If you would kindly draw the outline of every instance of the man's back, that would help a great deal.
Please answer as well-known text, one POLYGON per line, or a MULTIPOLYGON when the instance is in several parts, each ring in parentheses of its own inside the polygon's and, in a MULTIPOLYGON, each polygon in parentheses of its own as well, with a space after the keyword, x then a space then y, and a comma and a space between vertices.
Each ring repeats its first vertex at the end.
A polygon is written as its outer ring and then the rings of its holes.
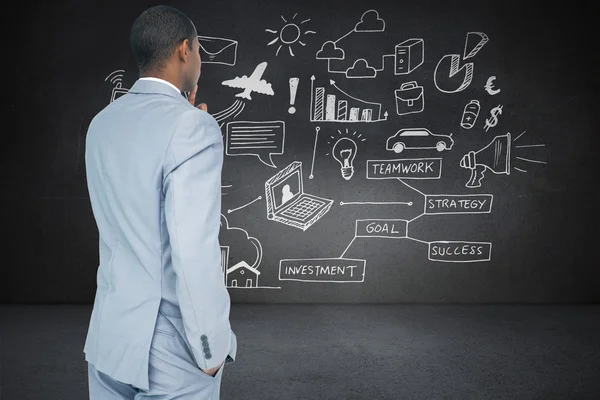
POLYGON ((96 297, 84 350, 87 360, 99 370, 122 382, 148 389, 148 367, 149 351, 159 307, 164 308, 175 317, 183 318, 185 329, 183 333, 199 366, 204 369, 213 361, 201 344, 207 338, 215 356, 228 355, 235 359, 236 340, 229 326, 229 296, 223 282, 217 237, 220 218, 220 177, 222 162, 222 139, 216 121, 208 114, 195 108, 175 89, 162 82, 139 79, 128 93, 112 103, 96 116, 90 125, 86 142, 86 171, 93 212, 99 229, 100 253, 96 297))

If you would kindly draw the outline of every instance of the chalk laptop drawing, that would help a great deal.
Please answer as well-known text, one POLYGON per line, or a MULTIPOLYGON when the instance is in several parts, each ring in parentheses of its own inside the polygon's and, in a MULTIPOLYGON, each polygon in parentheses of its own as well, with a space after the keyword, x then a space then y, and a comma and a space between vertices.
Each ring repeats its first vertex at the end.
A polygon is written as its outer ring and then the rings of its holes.
POLYGON ((265 189, 267 213, 267 218, 305 231, 330 210, 333 200, 327 199, 310 194, 304 193, 302 173, 302 163, 298 161, 294 161, 268 180, 265 184, 265 189))

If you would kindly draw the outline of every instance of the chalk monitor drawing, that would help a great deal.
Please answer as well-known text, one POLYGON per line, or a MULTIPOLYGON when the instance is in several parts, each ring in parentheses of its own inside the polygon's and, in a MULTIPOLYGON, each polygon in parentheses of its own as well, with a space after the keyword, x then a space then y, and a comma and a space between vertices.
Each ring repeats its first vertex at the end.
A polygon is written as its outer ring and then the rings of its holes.
POLYGON ((223 85, 235 88, 244 89, 244 91, 235 95, 235 97, 240 97, 251 101, 251 93, 254 92, 267 95, 274 95, 271 83, 267 83, 262 77, 267 66, 267 62, 260 62, 255 68, 250 77, 246 75, 229 80, 222 81, 223 85))
POLYGON ((305 231, 325 215, 330 210, 333 200, 316 196, 305 192, 303 185, 302 163, 298 161, 294 161, 268 180, 265 184, 265 193, 267 213, 267 219, 294 227, 305 231))

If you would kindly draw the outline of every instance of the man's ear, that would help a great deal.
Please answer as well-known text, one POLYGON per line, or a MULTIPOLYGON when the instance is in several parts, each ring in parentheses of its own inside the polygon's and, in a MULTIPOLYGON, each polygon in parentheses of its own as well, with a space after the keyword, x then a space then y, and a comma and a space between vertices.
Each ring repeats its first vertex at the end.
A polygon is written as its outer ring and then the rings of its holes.
POLYGON ((190 49, 189 48, 189 41, 188 39, 184 39, 177 48, 177 52, 178 56, 181 61, 187 61, 189 54, 190 49))

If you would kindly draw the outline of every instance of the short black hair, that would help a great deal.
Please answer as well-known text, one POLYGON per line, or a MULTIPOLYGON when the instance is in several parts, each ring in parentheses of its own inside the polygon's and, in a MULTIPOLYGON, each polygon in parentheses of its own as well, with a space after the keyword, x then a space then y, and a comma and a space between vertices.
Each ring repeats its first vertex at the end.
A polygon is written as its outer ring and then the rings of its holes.
POLYGON ((164 5, 160 5, 149 8, 136 18, 132 25, 130 35, 130 43, 133 55, 140 71, 161 70, 164 66, 165 61, 171 56, 176 47, 182 43, 185 39, 189 39, 189 47, 191 48, 193 39, 198 34, 190 18, 176 8, 164 5))

